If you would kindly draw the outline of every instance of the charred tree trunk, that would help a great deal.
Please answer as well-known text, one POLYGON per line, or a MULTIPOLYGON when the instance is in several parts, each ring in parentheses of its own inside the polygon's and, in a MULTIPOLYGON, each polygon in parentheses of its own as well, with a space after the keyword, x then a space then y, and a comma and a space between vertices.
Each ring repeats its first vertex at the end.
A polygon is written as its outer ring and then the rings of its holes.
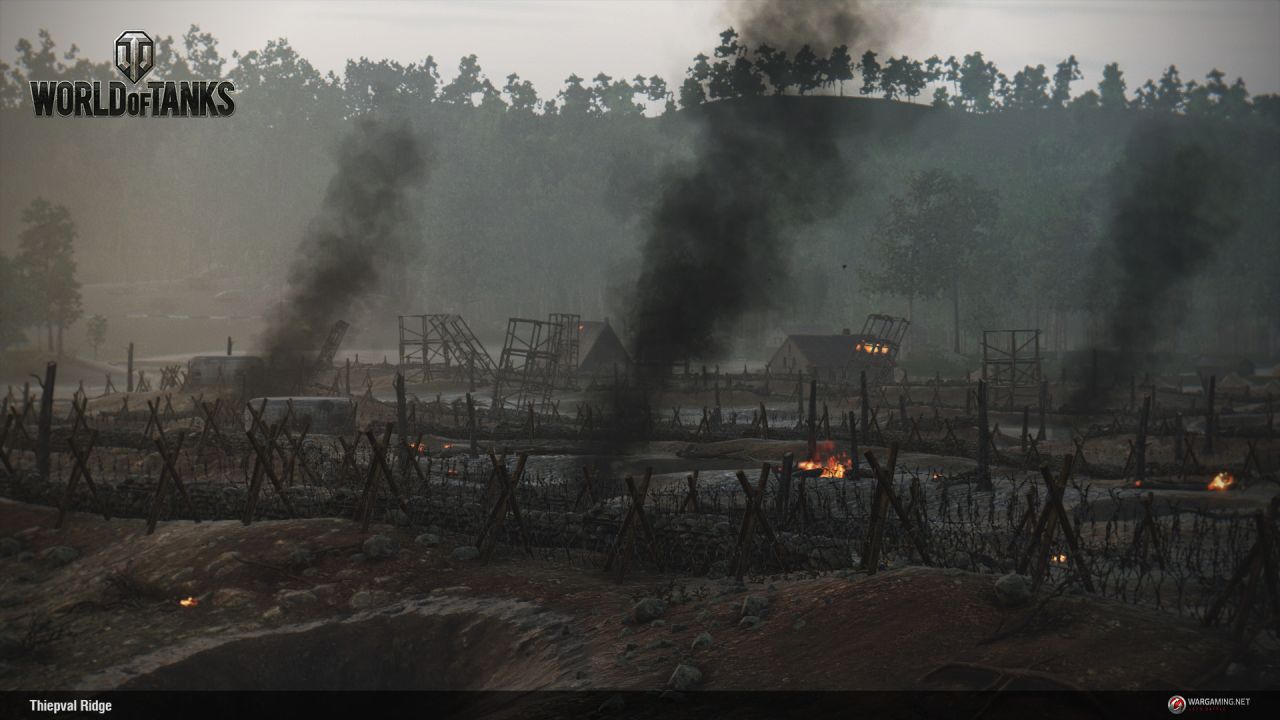
POLYGON ((866 370, 860 372, 860 391, 861 413, 859 427, 866 433, 868 428, 870 411, 869 408, 869 400, 866 370))
POLYGON ((811 461, 816 460, 816 433, 817 429, 816 408, 816 400, 817 382, 816 377, 810 381, 809 394, 808 419, 808 441, 807 446, 808 456, 811 461))
POLYGON ((38 420, 38 430, 36 450, 37 469, 42 480, 48 482, 50 472, 50 441, 53 400, 57 366, 56 362, 49 362, 46 367, 46 372, 42 390, 40 410, 38 420))
POLYGON ((978 386, 977 394, 978 414, 978 464, 977 473, 978 489, 983 492, 992 490, 989 465, 990 440, 990 432, 988 424, 987 400, 988 390, 986 381, 980 380, 978 386))
POLYGON ((1135 477, 1136 481, 1140 483, 1146 479, 1146 455, 1148 435, 1149 416, 1151 405, 1151 399, 1149 395, 1144 401, 1139 419, 1138 434, 1135 455, 1135 462, 1136 466, 1135 477))
POLYGON ((961 353, 961 341, 958 280, 953 280, 952 287, 953 320, 954 328, 954 351, 957 355, 961 353))
POLYGON ((134 349, 134 345, 131 341, 128 346, 127 371, 126 392, 133 393, 134 385, 133 373, 134 349))
POLYGON ((1211 375, 1209 379, 1207 398, 1207 404, 1205 426, 1205 439, 1203 453, 1205 456, 1213 455, 1214 451, 1213 446, 1213 437, 1216 430, 1215 409, 1216 375, 1211 375))

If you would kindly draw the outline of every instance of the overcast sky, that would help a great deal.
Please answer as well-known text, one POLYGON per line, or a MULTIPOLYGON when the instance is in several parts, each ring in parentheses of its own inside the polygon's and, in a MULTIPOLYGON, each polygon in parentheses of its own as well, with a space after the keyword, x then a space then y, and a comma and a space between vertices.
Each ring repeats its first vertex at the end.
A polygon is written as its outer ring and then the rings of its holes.
MULTIPOLYGON (((215 34, 225 55, 262 47, 268 39, 283 37, 323 72, 332 70, 340 74, 348 57, 390 58, 406 63, 434 54, 447 80, 462 55, 474 53, 496 86, 511 71, 533 81, 542 96, 554 95, 570 72, 589 78, 602 71, 617 77, 658 74, 676 84, 695 53, 712 50, 731 15, 727 0, 442 0, 431 2, 219 2, 68 0, 0 0, 0 59, 11 63, 18 38, 35 38, 39 28, 49 29, 62 51, 74 43, 92 60, 109 60, 113 40, 122 30, 140 28, 155 34, 180 36, 192 22, 215 34)), ((1232 78, 1243 76, 1253 94, 1280 91, 1280 0, 938 0, 896 4, 914 7, 894 41, 877 52, 917 57, 958 55, 979 49, 1010 76, 1023 65, 1043 63, 1049 68, 1074 52, 1086 76, 1076 93, 1097 83, 1103 63, 1119 61, 1131 91, 1172 63, 1178 66, 1184 80, 1201 78, 1215 66, 1232 78)))

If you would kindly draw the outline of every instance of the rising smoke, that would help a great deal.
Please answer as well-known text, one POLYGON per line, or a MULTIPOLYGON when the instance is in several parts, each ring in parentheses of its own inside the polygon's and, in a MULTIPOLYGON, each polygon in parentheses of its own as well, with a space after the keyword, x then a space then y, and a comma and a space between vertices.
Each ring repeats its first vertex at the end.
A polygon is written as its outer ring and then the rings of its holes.
POLYGON ((1236 225, 1231 215, 1234 174, 1200 144, 1186 138, 1169 120, 1148 120, 1133 128, 1122 157, 1109 180, 1114 201, 1109 226, 1093 264, 1092 295, 1104 303, 1104 345, 1094 354, 1099 360, 1098 374, 1104 382, 1088 382, 1069 404, 1082 409, 1097 405, 1103 384, 1126 380, 1143 367, 1147 355, 1179 325, 1191 281, 1206 269, 1219 249, 1229 241, 1236 225))
POLYGON ((413 194, 427 179, 428 159, 419 137, 405 124, 390 124, 366 118, 359 121, 337 149, 337 171, 327 187, 322 208, 309 227, 290 267, 288 294, 266 330, 262 344, 271 363, 277 367, 295 365, 301 355, 312 359, 335 322, 360 312, 364 302, 387 276, 417 255, 418 238, 413 221, 413 194))
MULTIPOLYGON (((849 120, 838 98, 764 97, 717 102, 685 112, 704 124, 694 160, 670 173, 649 224, 629 321, 643 385, 659 379, 677 362, 716 356, 726 350, 726 338, 746 316, 772 308, 777 300, 805 289, 793 276, 789 260, 806 224, 835 212, 855 188, 854 149, 841 142, 840 120, 849 120)), ((777 49, 809 44, 821 54, 842 43, 854 48, 883 39, 881 33, 894 25, 890 7, 860 2, 779 2, 729 3, 742 45, 753 49, 764 41, 777 49)))
POLYGON ((816 52, 824 52, 838 45, 848 45, 850 49, 883 49, 914 13, 914 8, 904 3, 871 2, 863 0, 746 0, 727 4, 730 24, 736 29, 743 43, 753 49, 762 42, 792 53, 807 43, 816 52))

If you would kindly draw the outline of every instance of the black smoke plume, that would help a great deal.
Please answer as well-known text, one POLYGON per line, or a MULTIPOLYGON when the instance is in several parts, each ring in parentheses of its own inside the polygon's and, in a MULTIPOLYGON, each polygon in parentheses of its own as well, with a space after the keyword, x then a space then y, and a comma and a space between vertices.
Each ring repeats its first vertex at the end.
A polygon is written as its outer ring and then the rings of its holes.
POLYGON ((1188 129, 1174 127, 1170 120, 1153 120, 1140 123, 1131 132, 1123 156, 1110 178, 1113 205, 1108 229, 1095 258, 1091 294, 1103 303, 1104 323, 1103 345, 1090 354, 1099 365, 1085 371, 1089 379, 1069 404, 1081 410, 1098 406, 1104 387, 1125 380, 1140 370, 1157 344, 1179 325, 1190 281, 1205 270, 1219 249, 1229 243, 1236 224, 1231 214, 1235 175, 1201 144, 1188 138, 1188 129))
MULTIPOLYGON (((408 126, 366 119, 359 121, 337 149, 337 171, 327 187, 322 209, 311 223, 292 260, 287 296, 264 333, 263 344, 268 361, 276 368, 297 367, 300 357, 311 363, 334 323, 360 311, 364 300, 391 271, 416 256, 417 242, 412 201, 416 190, 427 180, 428 158, 419 138, 408 126)), ((271 391, 290 391, 279 382, 274 382, 271 391)))
MULTIPOLYGON (((660 379, 675 363, 717 356, 726 348, 726 337, 747 315, 771 308, 777 300, 805 290, 792 275, 789 259, 807 224, 833 212, 855 191, 854 148, 850 142, 848 101, 832 97, 769 97, 723 100, 683 112, 703 126, 694 160, 670 173, 650 220, 629 320, 642 387, 660 379)), ((753 49, 762 41, 779 48, 808 43, 819 53, 828 53, 834 43, 856 45, 866 40, 867 31, 891 26, 889 18, 866 12, 870 4, 851 2, 777 2, 730 4, 743 42, 753 49)))
POLYGON ((905 3, 868 2, 864 0, 741 0, 728 4, 729 23, 738 31, 740 41, 754 50, 760 42, 764 42, 777 49, 793 52, 808 43, 815 53, 824 53, 839 45, 848 45, 854 57, 869 49, 880 53, 889 51, 884 45, 914 13, 914 8, 905 3))

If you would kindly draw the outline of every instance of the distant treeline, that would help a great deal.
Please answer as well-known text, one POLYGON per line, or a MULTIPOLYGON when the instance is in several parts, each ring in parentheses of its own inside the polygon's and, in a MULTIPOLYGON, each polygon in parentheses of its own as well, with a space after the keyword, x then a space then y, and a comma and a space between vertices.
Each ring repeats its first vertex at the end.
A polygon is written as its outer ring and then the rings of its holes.
POLYGON ((42 31, 36 43, 22 42, 0 88, 0 253, 16 258, 37 197, 66 208, 79 231, 74 248, 77 271, 84 283, 181 279, 184 286, 276 293, 337 169, 332 152, 357 116, 373 113, 412 125, 430 151, 430 180, 417 197, 422 253, 380 280, 382 329, 394 326, 394 313, 461 312, 480 334, 500 338, 507 317, 575 311, 622 326, 654 208, 676 169, 698 154, 706 115, 730 105, 801 112, 820 106, 842 114, 845 127, 900 127, 904 131, 853 142, 859 178, 840 207, 818 221, 793 219, 790 267, 752 284, 779 297, 779 310, 748 329, 758 337, 785 327, 857 327, 868 312, 910 313, 934 344, 951 348, 956 324, 969 351, 983 328, 1042 327, 1054 347, 1079 346, 1116 284, 1090 285, 1117 198, 1115 174, 1129 140, 1151 119, 1172 124, 1171 138, 1196 144, 1231 176, 1231 227, 1179 292, 1165 331, 1188 347, 1264 347, 1280 331, 1280 126, 1275 95, 1250 97, 1242 80, 1230 84, 1215 70, 1204 83, 1182 81, 1174 68, 1130 94, 1118 66, 1109 66, 1100 85, 1078 94, 1080 70, 1069 57, 1052 73, 1039 65, 1006 77, 978 52, 961 58, 916 60, 834 50, 745 48, 731 30, 674 85, 657 77, 569 79, 554 97, 542 98, 530 82, 512 74, 500 87, 486 77, 474 55, 446 82, 432 57, 408 65, 364 58, 350 62, 341 76, 320 73, 283 39, 227 59, 212 36, 194 27, 180 39, 157 37, 156 78, 231 78, 236 84, 237 113, 231 118, 174 121, 35 118, 25 80, 112 79, 116 69, 63 51, 42 31), (931 207, 939 186, 981 221, 963 243, 910 244, 903 228, 931 207), (919 100, 931 88, 937 109, 919 100))
MULTIPOLYGON (((269 91, 312 102, 322 112, 337 110, 348 116, 406 103, 441 103, 544 115, 638 115, 655 106, 669 112, 717 100, 773 94, 845 93, 847 83, 853 83, 859 95, 915 102, 932 87, 931 105, 981 113, 1015 110, 1075 107, 1112 109, 1133 108, 1229 118, 1258 116, 1280 125, 1280 94, 1251 96, 1242 77, 1228 84, 1226 72, 1214 68, 1201 81, 1183 80, 1177 67, 1170 65, 1158 79, 1148 79, 1131 92, 1119 63, 1106 64, 1097 86, 1073 95, 1073 84, 1084 79, 1074 54, 1059 62, 1052 72, 1042 64, 1025 66, 1010 77, 977 51, 960 57, 913 59, 906 55, 884 57, 869 48, 855 59, 846 44, 826 50, 805 45, 791 52, 762 43, 753 49, 741 43, 735 29, 723 30, 711 57, 699 52, 678 85, 657 75, 614 78, 601 71, 589 81, 572 73, 553 97, 541 97, 531 82, 512 72, 500 86, 485 75, 475 54, 461 58, 454 76, 446 83, 433 55, 407 65, 391 60, 349 59, 342 75, 320 73, 282 38, 268 42, 264 48, 230 55, 236 62, 227 75, 242 92, 269 91)), ((29 104, 28 80, 102 79, 114 73, 110 63, 94 63, 80 56, 78 45, 61 54, 48 31, 40 30, 37 45, 26 39, 19 40, 15 65, 0 62, 0 108, 29 104)), ((221 78, 227 64, 215 37, 193 24, 180 40, 165 35, 156 42, 156 79, 221 78)))

